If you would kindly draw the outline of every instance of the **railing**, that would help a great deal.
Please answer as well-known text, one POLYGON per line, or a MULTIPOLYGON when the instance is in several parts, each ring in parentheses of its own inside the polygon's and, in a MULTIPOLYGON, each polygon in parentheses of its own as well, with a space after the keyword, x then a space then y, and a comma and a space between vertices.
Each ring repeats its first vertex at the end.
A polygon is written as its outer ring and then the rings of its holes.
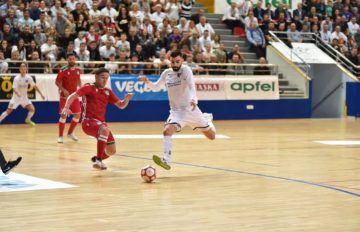
MULTIPOLYGON (((190 63, 190 64, 183 62, 191 67, 195 76, 200 75, 216 76, 231 75, 279 75, 278 65, 268 64, 245 64, 223 63, 190 63)), ((81 68, 84 73, 93 73, 99 67, 106 67, 110 64, 115 64, 118 69, 110 71, 114 73, 125 74, 161 74, 161 72, 167 68, 163 66, 155 68, 153 62, 132 62, 110 61, 77 61, 77 67, 81 68)), ((28 73, 57 73, 68 62, 64 61, 51 62, 49 61, 29 61, 11 60, 8 61, 10 73, 19 73, 19 67, 21 63, 25 63, 28 67, 28 73)))
MULTIPOLYGON (((305 74, 308 78, 309 77, 310 65, 303 59, 298 55, 293 50, 289 48, 287 51, 290 53, 288 54, 287 54, 291 61, 295 63, 305 74)), ((287 32, 269 31, 269 33, 271 36, 273 42, 278 42, 282 44, 283 46, 288 47, 288 45, 284 43, 285 42, 281 39, 286 38, 287 40, 287 32), (278 38, 277 34, 284 35, 286 35, 286 36, 280 36, 284 38, 278 38)))

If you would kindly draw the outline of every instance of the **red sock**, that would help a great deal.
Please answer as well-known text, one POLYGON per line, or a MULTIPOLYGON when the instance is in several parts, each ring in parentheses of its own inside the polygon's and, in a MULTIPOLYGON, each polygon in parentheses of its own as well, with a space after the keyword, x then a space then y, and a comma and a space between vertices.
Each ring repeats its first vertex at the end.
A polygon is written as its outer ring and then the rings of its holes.
POLYGON ((107 142, 102 140, 98 140, 97 143, 97 158, 101 160, 108 159, 106 158, 110 157, 105 154, 105 149, 107 145, 107 142))
POLYGON ((78 120, 74 120, 74 118, 71 122, 68 132, 68 134, 72 134, 76 126, 77 126, 78 120))
POLYGON ((59 127, 59 137, 62 137, 63 135, 64 130, 65 126, 65 123, 60 122, 58 123, 59 127))

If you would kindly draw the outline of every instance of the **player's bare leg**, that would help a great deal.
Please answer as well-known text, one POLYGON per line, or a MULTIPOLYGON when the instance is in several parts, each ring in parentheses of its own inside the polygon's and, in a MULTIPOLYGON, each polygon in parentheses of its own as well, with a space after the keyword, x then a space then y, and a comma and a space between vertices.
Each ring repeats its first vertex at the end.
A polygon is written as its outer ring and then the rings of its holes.
POLYGON ((13 112, 13 109, 9 108, 3 112, 0 116, 0 123, 9 115, 13 112))
POLYGON ((177 131, 177 127, 173 124, 167 124, 164 129, 163 134, 164 135, 163 140, 163 150, 164 148, 163 158, 158 157, 160 156, 154 155, 153 158, 154 162, 158 165, 162 167, 167 170, 171 169, 171 167, 170 165, 172 161, 171 159, 172 139, 172 135, 177 131))
POLYGON ((63 135, 63 134, 65 127, 67 115, 61 114, 59 120, 58 124, 59 132, 59 136, 57 142, 61 144, 64 142, 63 135))
POLYGON ((24 107, 28 110, 27 118, 26 116, 25 123, 26 123, 32 126, 35 126, 35 124, 31 119, 33 116, 35 112, 35 108, 33 104, 30 104, 24 107))
POLYGON ((74 134, 74 130, 78 123, 80 118, 80 113, 75 113, 77 114, 73 114, 73 116, 68 132, 67 136, 73 140, 74 141, 78 141, 78 139, 74 134))
POLYGON ((214 125, 212 119, 213 121, 213 115, 208 113, 203 113, 203 115, 209 126, 209 129, 201 132, 208 138, 208 139, 213 140, 216 138, 216 129, 214 125))

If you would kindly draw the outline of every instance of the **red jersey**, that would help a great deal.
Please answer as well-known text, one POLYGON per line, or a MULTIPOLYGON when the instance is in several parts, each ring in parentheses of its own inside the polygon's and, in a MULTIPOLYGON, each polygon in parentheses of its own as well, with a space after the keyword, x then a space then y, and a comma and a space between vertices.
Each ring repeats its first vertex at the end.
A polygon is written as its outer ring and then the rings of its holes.
MULTIPOLYGON (((57 76, 56 81, 62 83, 62 86, 71 94, 75 92, 76 92, 78 84, 79 84, 80 80, 80 76, 81 70, 78 68, 72 67, 74 68, 68 68, 70 67, 66 66, 61 70, 60 70, 57 76)), ((61 91, 60 96, 62 98, 66 98, 62 92, 61 91)))
POLYGON ((82 87, 75 92, 79 95, 83 97, 84 107, 85 118, 91 119, 95 119, 99 120, 102 122, 106 121, 105 120, 105 116, 107 104, 110 103, 114 104, 120 100, 110 89, 106 88, 99 88, 97 87, 93 84, 87 84, 82 87))

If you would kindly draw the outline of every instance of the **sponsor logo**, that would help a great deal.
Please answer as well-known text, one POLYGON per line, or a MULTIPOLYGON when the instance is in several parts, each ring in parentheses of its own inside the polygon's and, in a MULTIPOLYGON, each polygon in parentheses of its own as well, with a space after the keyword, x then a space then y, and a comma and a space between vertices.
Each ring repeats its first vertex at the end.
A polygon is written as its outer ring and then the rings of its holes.
POLYGON ((118 91, 121 92, 137 92, 143 94, 141 93, 158 92, 165 92, 167 91, 165 86, 163 87, 159 90, 152 90, 146 86, 143 82, 133 81, 115 81, 115 85, 118 91))
POLYGON ((219 91, 220 89, 220 85, 216 83, 196 83, 196 90, 199 91, 207 91, 205 92, 219 91))
POLYGON ((244 93, 251 92, 273 92, 277 91, 275 89, 276 84, 274 81, 270 83, 262 83, 259 81, 258 81, 254 83, 243 82, 245 83, 239 83, 237 82, 230 85, 232 90, 235 91, 239 91, 244 93))

